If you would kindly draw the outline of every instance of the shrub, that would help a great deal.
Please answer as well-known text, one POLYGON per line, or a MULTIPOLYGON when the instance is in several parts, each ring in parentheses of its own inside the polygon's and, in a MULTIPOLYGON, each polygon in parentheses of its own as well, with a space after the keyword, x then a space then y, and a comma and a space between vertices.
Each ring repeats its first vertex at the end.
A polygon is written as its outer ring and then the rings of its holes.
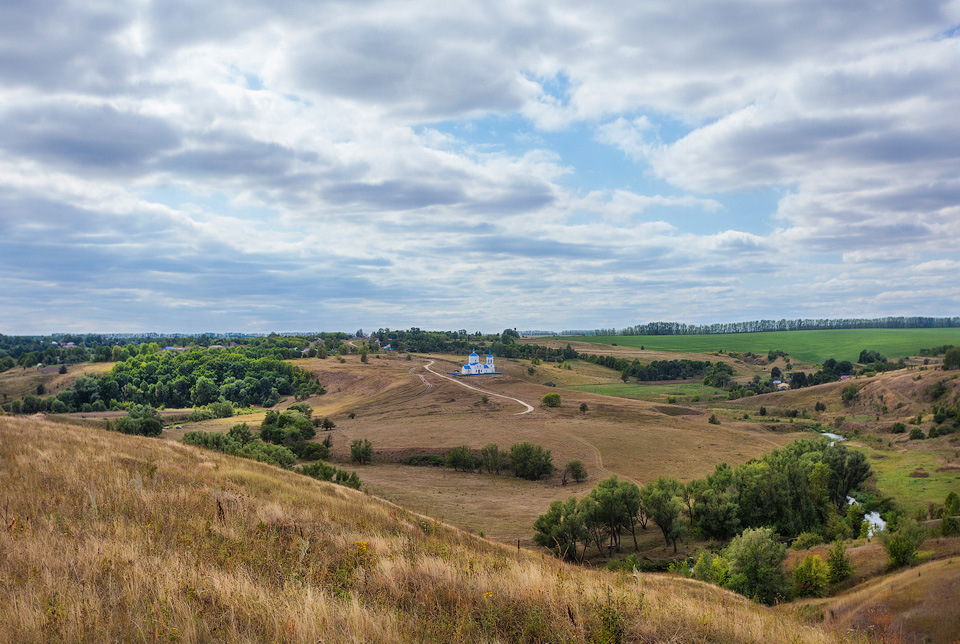
MULTIPOLYGON (((320 425, 323 430, 329 431, 336 427, 335 423, 328 417, 324 417, 320 425)), ((353 416, 351 413, 351 419, 353 416)))
POLYGON ((844 403, 850 403, 854 401, 858 398, 859 394, 858 389, 855 385, 848 385, 842 390, 841 394, 841 398, 844 403))
POLYGON ((545 450, 540 446, 527 442, 511 445, 510 456, 511 463, 515 476, 529 480, 536 480, 551 475, 553 471, 552 458, 550 450, 545 450))
POLYGON ((822 539, 820 535, 812 532, 802 532, 791 545, 794 550, 803 550, 815 545, 822 543, 822 539))
POLYGON ((895 422, 892 427, 891 432, 897 434, 906 433, 906 425, 902 422, 895 422))
POLYGON ((954 516, 944 516, 941 520, 939 526, 939 532, 940 536, 960 536, 960 517, 954 516))
POLYGON ((299 470, 303 474, 324 481, 333 482, 355 489, 360 489, 361 485, 360 479, 355 472, 349 473, 321 461, 310 465, 304 466, 299 470))
POLYGON ((761 416, 765 416, 767 415, 767 411, 766 407, 762 406, 761 406, 759 410, 759 415, 761 416))
POLYGON ((806 597, 825 597, 828 583, 828 566, 816 555, 807 555, 802 562, 793 569, 793 588, 795 596, 806 597))
POLYGON ((787 595, 789 587, 781 565, 786 556, 785 547, 776 541, 773 531, 769 528, 746 529, 733 540, 724 552, 726 558, 730 563, 730 574, 728 585, 731 589, 750 598, 764 603, 771 604, 787 595))
POLYGON ((820 401, 817 401, 815 405, 815 411, 819 412, 827 410, 826 409, 826 405, 820 401))
POLYGON ((554 393, 550 393, 544 395, 541 400, 543 404, 547 407, 555 408, 560 407, 561 403, 561 398, 560 394, 554 393))
POLYGON ((715 414, 712 414, 708 420, 709 423, 715 425, 720 425, 720 421, 715 414))
POLYGON ((478 465, 477 461, 469 447, 465 445, 452 448, 447 454, 446 459, 446 463, 448 467, 452 467, 456 471, 472 472, 478 465))
POLYGON ((911 427, 909 434, 909 440, 921 440, 926 438, 926 436, 920 427, 911 427))
POLYGON ((308 418, 310 418, 312 414, 313 410, 311 406, 304 402, 297 402, 291 405, 286 409, 289 410, 298 411, 308 418))
POLYGON ((502 470, 506 469, 509 463, 509 457, 507 453, 500 451, 496 444, 489 444, 481 449, 481 465, 488 473, 495 474, 500 474, 502 470))
POLYGON ((837 539, 827 557, 828 577, 831 583, 837 583, 841 582, 849 578, 853 573, 853 566, 849 558, 846 554, 846 547, 841 539, 837 539))
POLYGON ((402 462, 406 465, 413 466, 419 466, 442 467, 446 465, 446 459, 442 456, 434 454, 416 454, 408 457, 402 462))
POLYGON ((723 586, 727 584, 729 573, 729 562, 720 555, 703 550, 700 553, 692 570, 692 577, 699 580, 723 586))
POLYGON ((582 461, 575 460, 568 463, 565 470, 576 483, 579 483, 587 479, 588 476, 586 468, 582 461))
POLYGON ((893 568, 912 564, 916 562, 917 550, 927 536, 925 527, 908 518, 903 518, 896 532, 883 531, 879 536, 881 542, 889 556, 889 566, 893 568))
POLYGON ((373 448, 369 440, 365 439, 356 439, 351 442, 351 459, 352 461, 362 465, 370 462, 372 458, 373 448))
POLYGON ((298 453, 298 456, 303 460, 324 460, 329 458, 329 448, 322 443, 308 442, 303 444, 298 453))

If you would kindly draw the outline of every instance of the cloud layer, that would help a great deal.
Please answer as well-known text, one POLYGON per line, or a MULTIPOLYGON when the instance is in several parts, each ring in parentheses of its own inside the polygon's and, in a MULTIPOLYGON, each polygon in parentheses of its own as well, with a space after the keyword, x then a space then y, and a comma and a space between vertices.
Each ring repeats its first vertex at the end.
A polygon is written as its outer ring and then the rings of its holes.
POLYGON ((836 3, 803 2, 575 3, 494 2, 481 4, 419 2, 311 3, 296 1, 221 3, 139 1, 120 4, 51 0, 0 5, 0 333, 28 333, 61 330, 260 331, 412 326, 479 329, 620 326, 659 318, 699 322, 757 318, 956 314, 960 299, 956 252, 960 238, 960 37, 960 3, 900 1, 836 3))

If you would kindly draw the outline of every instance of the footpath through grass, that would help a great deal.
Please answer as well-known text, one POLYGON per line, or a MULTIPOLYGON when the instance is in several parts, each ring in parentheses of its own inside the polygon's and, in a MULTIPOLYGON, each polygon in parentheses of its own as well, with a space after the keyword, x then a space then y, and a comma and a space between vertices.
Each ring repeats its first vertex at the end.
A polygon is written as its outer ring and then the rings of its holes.
POLYGON ((712 353, 720 350, 764 354, 771 350, 781 350, 787 352, 793 360, 818 364, 831 357, 839 360, 856 361, 862 349, 876 350, 891 360, 916 354, 922 349, 945 345, 960 345, 960 329, 844 329, 838 330, 786 331, 731 334, 668 336, 577 336, 577 342, 613 344, 635 348, 643 347, 648 350, 687 353, 712 353))

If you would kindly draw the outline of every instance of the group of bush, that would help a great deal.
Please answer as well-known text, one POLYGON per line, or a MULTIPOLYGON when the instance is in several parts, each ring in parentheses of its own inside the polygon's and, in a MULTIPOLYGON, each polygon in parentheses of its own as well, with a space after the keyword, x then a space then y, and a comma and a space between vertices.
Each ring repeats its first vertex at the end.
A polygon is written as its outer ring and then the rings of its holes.
MULTIPOLYGON (((469 472, 480 471, 498 475, 505 471, 512 471, 516 477, 535 481, 551 476, 555 471, 550 450, 546 450, 541 446, 526 442, 521 442, 511 446, 509 450, 504 450, 495 444, 488 444, 477 452, 466 445, 457 446, 449 450, 445 456, 430 454, 420 454, 409 457, 403 462, 408 465, 423 466, 446 466, 458 471, 469 472)), ((580 461, 573 461, 563 469, 561 478, 564 485, 569 478, 579 482, 587 478, 586 469, 580 461)))

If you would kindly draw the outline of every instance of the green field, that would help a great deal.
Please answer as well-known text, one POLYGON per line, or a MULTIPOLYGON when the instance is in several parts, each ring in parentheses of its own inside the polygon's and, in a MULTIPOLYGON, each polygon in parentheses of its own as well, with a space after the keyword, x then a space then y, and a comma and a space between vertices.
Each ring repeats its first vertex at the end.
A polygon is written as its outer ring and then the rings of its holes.
POLYGON ((948 457, 953 454, 952 450, 940 453, 925 451, 893 452, 876 450, 864 447, 852 447, 865 453, 876 476, 876 486, 882 494, 893 497, 897 503, 912 515, 918 508, 926 508, 929 501, 941 503, 949 492, 960 492, 960 471, 935 471, 942 466, 937 456, 948 457), (925 478, 908 476, 921 467, 929 476, 925 478))
POLYGON ((710 387, 703 387, 698 383, 656 384, 616 383, 600 383, 596 384, 563 386, 563 388, 578 391, 625 398, 659 401, 665 400, 669 396, 691 396, 701 395, 705 398, 716 395, 723 395, 726 399, 726 391, 710 387))
POLYGON ((611 344, 657 351, 705 353, 715 352, 720 350, 764 354, 771 350, 781 350, 787 352, 793 360, 818 364, 831 357, 840 360, 856 361, 862 349, 877 350, 889 359, 915 355, 922 349, 945 345, 960 345, 960 328, 946 329, 861 329, 765 332, 732 334, 665 336, 577 336, 576 341, 603 344, 611 344))

